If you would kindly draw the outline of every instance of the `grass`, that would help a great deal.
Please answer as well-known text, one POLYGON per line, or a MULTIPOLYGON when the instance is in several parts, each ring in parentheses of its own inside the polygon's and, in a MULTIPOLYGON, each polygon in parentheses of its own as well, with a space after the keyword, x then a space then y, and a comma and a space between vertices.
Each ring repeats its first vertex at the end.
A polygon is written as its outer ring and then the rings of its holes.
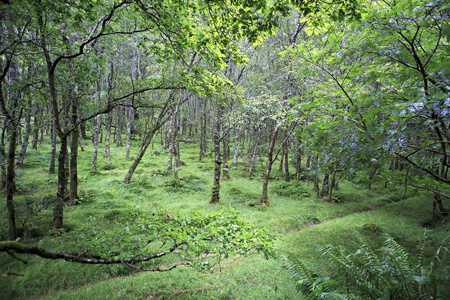
MULTIPOLYGON (((277 236, 278 254, 305 259, 312 268, 322 268, 327 265, 317 248, 328 244, 342 245, 349 249, 355 246, 354 231, 358 231, 377 244, 379 232, 388 232, 413 254, 424 229, 422 225, 431 223, 432 196, 411 191, 407 192, 405 202, 403 189, 373 185, 370 191, 366 185, 343 181, 334 193, 334 204, 315 197, 312 182, 284 183, 282 174, 274 170, 269 186, 270 207, 252 206, 248 204, 258 201, 261 191, 263 170, 260 164, 255 164, 255 171, 251 179, 247 175, 246 157, 240 158, 240 166, 230 169, 231 179, 221 181, 221 205, 208 205, 213 181, 213 161, 210 156, 198 162, 198 147, 181 143, 180 182, 174 182, 172 173, 167 171, 167 154, 156 143, 154 149, 149 149, 138 167, 131 183, 126 185, 121 183, 132 160, 125 160, 125 147, 111 149, 112 164, 108 166, 100 151, 97 174, 90 174, 94 146, 85 140, 85 151, 79 153, 79 201, 65 208, 64 231, 83 228, 89 230, 93 224, 103 224, 105 220, 117 220, 122 216, 130 216, 156 211, 161 208, 184 213, 200 210, 208 212, 220 210, 222 206, 231 207, 240 212, 241 217, 277 236)), ((28 256, 26 265, 1 252, 0 299, 150 299, 295 299, 295 286, 279 259, 266 260, 261 256, 235 257, 223 262, 220 271, 217 267, 211 272, 201 272, 183 266, 169 272, 137 272, 121 265, 105 266, 91 266, 61 261, 50 261, 28 256), (8 272, 19 273, 25 276, 10 276, 8 272)), ((18 225, 23 235, 22 241, 32 244, 52 245, 58 242, 51 230, 51 206, 56 194, 56 175, 48 175, 49 141, 46 137, 45 143, 36 150, 28 150, 23 166, 17 172, 18 192, 15 197, 18 225)), ((448 235, 449 225, 445 223, 428 228, 429 254, 448 235)), ((5 209, 2 209, 0 225, 0 238, 5 239, 7 226, 5 209)), ((130 156, 136 156, 138 145, 135 140, 130 156)), ((6 202, 2 194, 0 202, 4 207, 6 202)), ((445 206, 450 207, 448 199, 443 199, 445 206)))

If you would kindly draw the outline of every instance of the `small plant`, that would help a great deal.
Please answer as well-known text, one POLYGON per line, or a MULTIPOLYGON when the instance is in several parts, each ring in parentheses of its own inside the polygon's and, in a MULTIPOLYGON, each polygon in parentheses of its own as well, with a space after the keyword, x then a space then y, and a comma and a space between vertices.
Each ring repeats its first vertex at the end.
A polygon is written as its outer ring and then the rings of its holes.
POLYGON ((309 192, 306 189, 306 188, 296 182, 284 182, 279 184, 278 184, 276 188, 276 193, 281 196, 290 197, 302 198, 307 197, 309 196, 309 192))
POLYGON ((293 260, 289 261, 284 257, 284 265, 290 272, 297 285, 298 290, 305 295, 307 295, 306 299, 327 298, 340 299, 347 299, 351 298, 366 299, 448 299, 448 290, 445 285, 450 278, 450 267, 448 263, 449 248, 448 250, 449 239, 447 238, 442 246, 438 248, 428 267, 424 262, 425 233, 419 248, 419 256, 415 258, 409 255, 405 249, 386 233, 384 247, 375 251, 361 235, 357 234, 359 241, 359 249, 352 254, 345 248, 336 249, 330 246, 320 250, 323 254, 329 257, 336 269, 330 278, 313 272, 308 268, 304 262, 293 260))

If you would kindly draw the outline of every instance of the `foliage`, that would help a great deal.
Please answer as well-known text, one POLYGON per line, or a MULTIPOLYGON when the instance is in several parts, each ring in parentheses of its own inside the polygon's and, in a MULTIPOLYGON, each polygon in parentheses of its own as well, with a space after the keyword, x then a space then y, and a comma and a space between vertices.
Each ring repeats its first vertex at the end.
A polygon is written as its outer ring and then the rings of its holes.
MULTIPOLYGON (((238 213, 232 209, 211 213, 195 212, 185 215, 173 213, 161 209, 153 213, 145 215, 139 213, 120 215, 116 218, 110 220, 106 229, 98 224, 88 229, 76 229, 62 235, 58 240, 57 247, 53 249, 59 253, 77 253, 69 257, 63 256, 59 257, 70 261, 99 264, 106 263, 125 263, 137 268, 148 270, 145 266, 138 267, 134 264, 160 258, 168 254, 175 254, 179 259, 179 263, 187 262, 193 267, 206 270, 213 268, 215 263, 219 263, 221 258, 227 258, 231 255, 238 255, 245 256, 255 253, 261 253, 267 258, 276 256, 273 244, 273 237, 238 217, 238 213)), ((2 244, 2 251, 15 249, 2 244)), ((43 252, 42 247, 49 246, 43 241, 39 247, 43 252)), ((152 270, 160 270, 158 267, 152 270)))
POLYGON ((420 244, 418 257, 413 257, 398 243, 386 233, 384 245, 381 249, 376 250, 358 233, 359 249, 352 254, 344 248, 336 249, 330 246, 320 251, 329 258, 336 270, 332 272, 331 277, 324 277, 320 274, 313 273, 303 261, 289 261, 284 257, 284 265, 290 272, 293 278, 297 283, 298 289, 308 296, 308 299, 320 298, 333 299, 350 299, 354 298, 375 299, 435 299, 448 297, 448 290, 445 286, 449 279, 450 273, 450 266, 448 261, 449 251, 449 238, 437 249, 431 261, 427 266, 424 259, 425 233, 420 244))
POLYGON ((274 187, 277 194, 281 196, 290 197, 294 197, 298 199, 304 198, 309 196, 309 192, 302 184, 295 182, 283 182, 274 187))

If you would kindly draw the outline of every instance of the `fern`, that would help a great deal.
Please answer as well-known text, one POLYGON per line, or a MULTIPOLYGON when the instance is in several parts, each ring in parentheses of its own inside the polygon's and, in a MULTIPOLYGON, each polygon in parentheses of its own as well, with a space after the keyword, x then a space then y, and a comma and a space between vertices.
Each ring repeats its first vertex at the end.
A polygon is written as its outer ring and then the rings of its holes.
POLYGON ((356 236, 359 242, 359 249, 352 254, 344 248, 336 249, 330 246, 320 250, 324 255, 328 256, 336 268, 332 278, 327 278, 314 273, 301 261, 289 261, 284 257, 284 265, 289 271, 296 282, 299 290, 309 299, 323 298, 328 299, 350 299, 354 298, 373 299, 435 299, 440 298, 445 299, 448 295, 446 284, 450 276, 450 268, 448 264, 449 248, 449 237, 445 240, 443 245, 439 247, 429 266, 425 266, 424 261, 426 235, 425 232, 420 243, 418 257, 414 260, 404 248, 390 236, 386 234, 384 245, 381 249, 375 250, 369 244, 362 235, 357 233, 356 236))

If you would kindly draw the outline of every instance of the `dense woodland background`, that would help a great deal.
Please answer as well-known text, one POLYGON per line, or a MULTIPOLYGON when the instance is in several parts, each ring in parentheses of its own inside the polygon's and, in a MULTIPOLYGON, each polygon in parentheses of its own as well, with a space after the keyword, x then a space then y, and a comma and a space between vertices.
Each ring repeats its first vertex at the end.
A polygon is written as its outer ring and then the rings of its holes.
POLYGON ((329 1, 200 1, 92 1, 9 0, 0 2, 0 150, 1 168, 0 189, 2 212, 0 235, 1 265, 0 298, 82 298, 243 299, 316 297, 370 299, 448 298, 448 206, 450 202, 450 111, 449 2, 444 0, 329 1))

